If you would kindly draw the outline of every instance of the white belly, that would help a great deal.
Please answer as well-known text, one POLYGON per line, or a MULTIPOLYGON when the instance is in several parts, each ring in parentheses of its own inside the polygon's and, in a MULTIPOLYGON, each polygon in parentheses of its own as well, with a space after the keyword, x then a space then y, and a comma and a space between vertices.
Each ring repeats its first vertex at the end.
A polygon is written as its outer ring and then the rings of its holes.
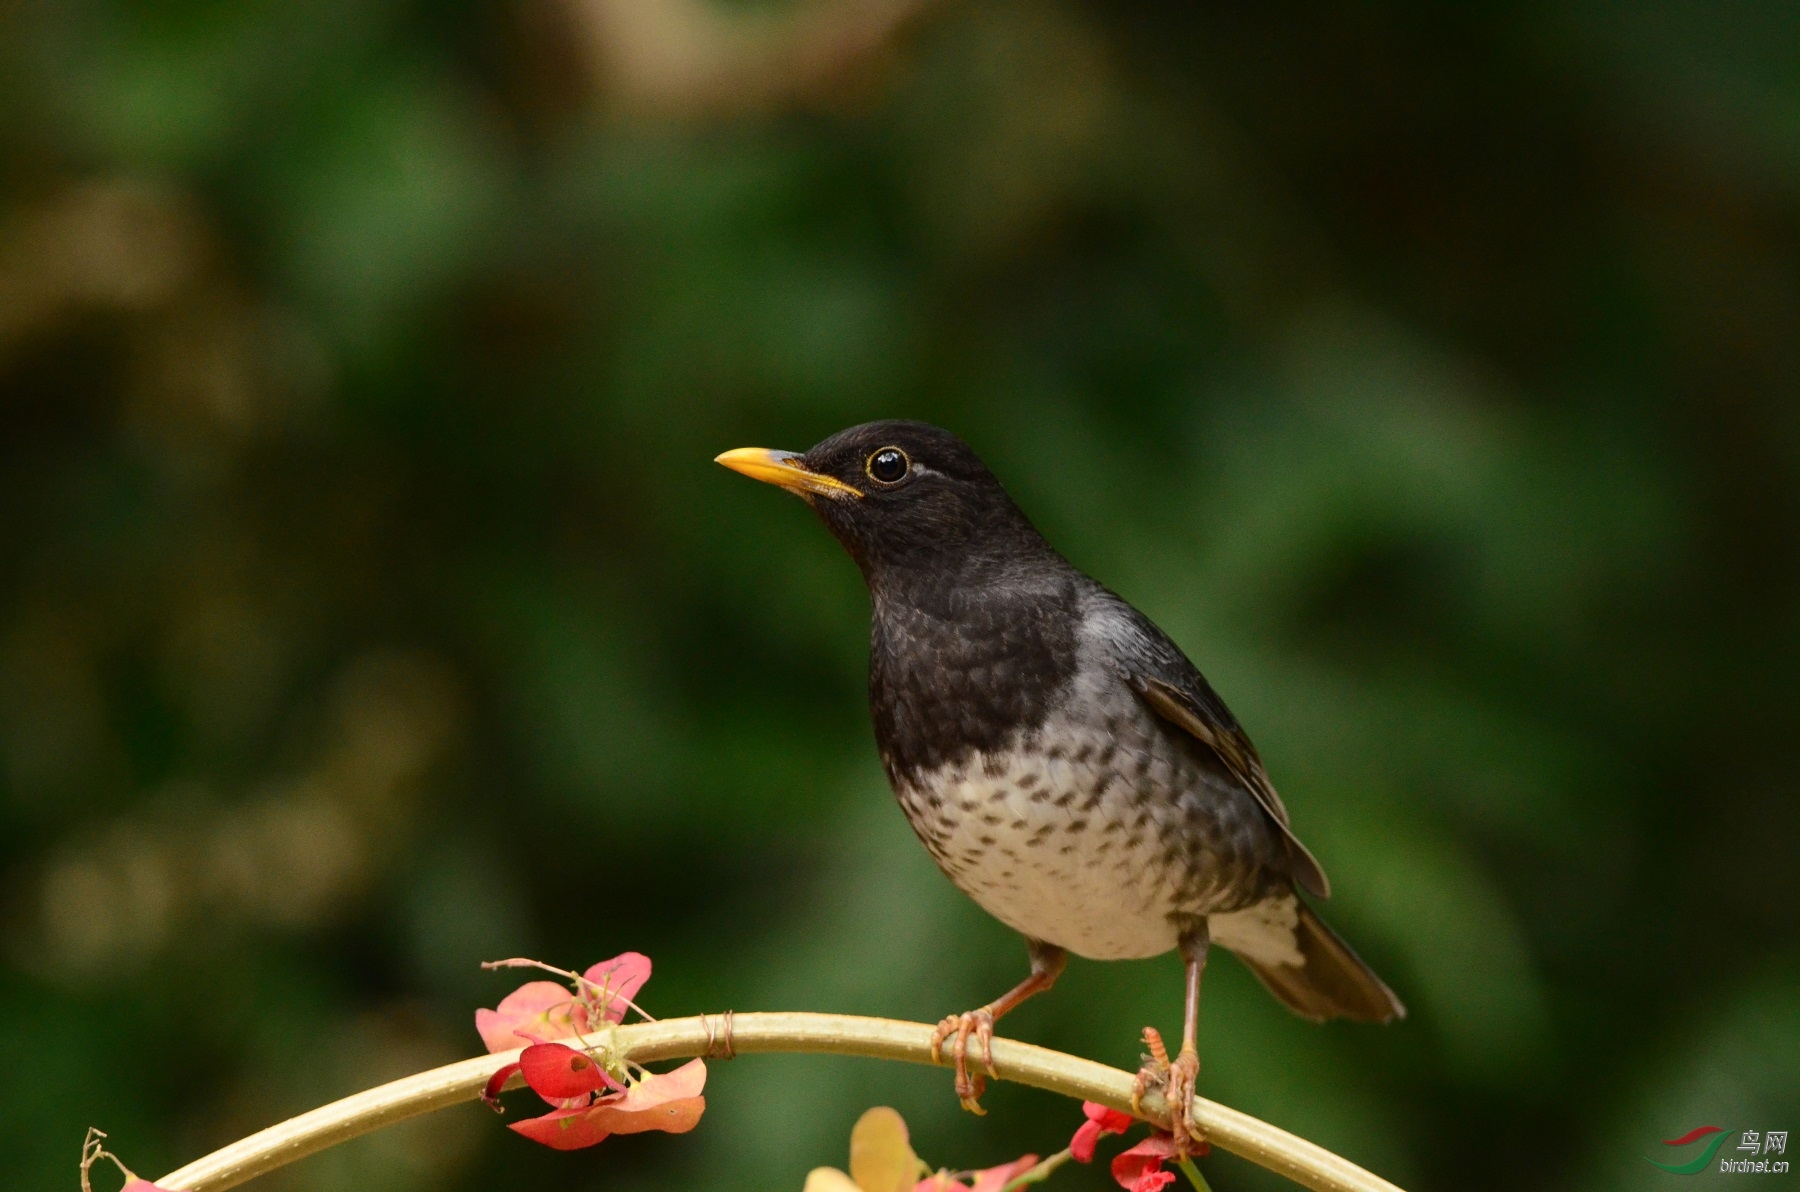
MULTIPOLYGON (((1133 798, 1116 761, 1102 768, 1097 761, 1109 739, 1094 733, 1091 740, 1071 738, 1061 759, 1033 752, 978 756, 970 762, 923 775, 899 796, 917 831, 944 871, 983 908, 1014 930, 1095 960, 1157 956, 1177 946, 1174 916, 1200 909, 1184 905, 1161 849, 1164 832, 1174 828, 1161 820, 1174 812, 1166 799, 1133 798), (1091 746, 1084 761, 1080 746, 1091 746)), ((1174 778, 1153 761, 1147 774, 1132 777, 1138 787, 1153 788, 1174 778)))

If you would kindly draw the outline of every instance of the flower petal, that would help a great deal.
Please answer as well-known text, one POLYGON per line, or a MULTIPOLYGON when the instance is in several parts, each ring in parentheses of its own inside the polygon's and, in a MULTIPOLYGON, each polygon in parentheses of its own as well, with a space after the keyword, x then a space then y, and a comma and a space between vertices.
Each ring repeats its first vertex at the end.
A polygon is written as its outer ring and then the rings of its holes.
POLYGON ((627 1003, 634 999, 638 991, 651 976, 652 962, 648 957, 636 952, 626 952, 608 960, 600 961, 586 970, 582 979, 596 987, 592 992, 603 1001, 603 1015, 609 1022, 622 1022, 628 1007, 627 1003))
POLYGON ((926 1168, 910 1147, 908 1130, 901 1115, 891 1107, 877 1106, 866 1111, 854 1125, 850 1142, 850 1173, 861 1192, 904 1192, 912 1187, 926 1168))
POLYGON ((971 1192, 1001 1192, 1009 1182, 1037 1164, 1038 1156, 1034 1154, 1028 1154, 1010 1163, 975 1172, 971 1192))
POLYGON ((1082 1107, 1087 1119, 1074 1135, 1070 1144, 1071 1155, 1076 1161, 1084 1164, 1092 1161, 1097 1143, 1103 1135, 1124 1133, 1135 1121, 1130 1115, 1092 1101, 1084 1101, 1082 1107))
POLYGON ((520 1062, 513 1062, 497 1070, 490 1078, 481 1094, 482 1101, 498 1112, 504 1112, 498 1100, 499 1095, 510 1078, 522 1068, 520 1062))
POLYGON ((826 1167, 818 1167, 809 1172, 802 1192, 861 1192, 858 1187, 847 1174, 837 1169, 826 1167))
POLYGON ((1115 1157, 1111 1164, 1111 1173, 1118 1184, 1132 1192, 1153 1192, 1174 1181, 1174 1174, 1161 1171, 1161 1164, 1176 1154, 1172 1136, 1158 1131, 1115 1157))
POLYGON ((624 1088, 606 1073, 605 1069, 587 1054, 559 1043, 541 1043, 525 1048, 520 1055, 519 1067, 527 1084, 542 1097, 553 1103, 566 1102, 607 1087, 624 1088))
POLYGON ((491 1054, 522 1047, 535 1040, 571 1037, 587 1031, 586 1012, 567 987, 551 981, 534 981, 522 985, 504 998, 496 1010, 478 1009, 475 1016, 476 1027, 491 1054))
POLYGON ((585 1108, 559 1109, 539 1117, 509 1124, 509 1128, 523 1136, 551 1148, 561 1150, 573 1150, 595 1145, 606 1138, 610 1132, 591 1119, 592 1109, 585 1108))
POLYGON ((584 1111, 596 1125, 609 1133, 632 1133, 655 1130, 682 1134, 694 1128, 704 1112, 705 1102, 701 1094, 707 1076, 703 1060, 695 1059, 669 1073, 648 1075, 628 1086, 625 1092, 609 1094, 584 1111))
POLYGON ((171 1192, 173 1191, 134 1175, 124 1185, 119 1192, 171 1192))

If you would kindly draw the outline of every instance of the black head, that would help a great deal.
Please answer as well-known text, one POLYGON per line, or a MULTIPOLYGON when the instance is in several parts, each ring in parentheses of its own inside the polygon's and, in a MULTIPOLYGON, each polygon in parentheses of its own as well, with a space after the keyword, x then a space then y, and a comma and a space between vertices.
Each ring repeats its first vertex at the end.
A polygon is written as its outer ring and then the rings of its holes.
POLYGON ((975 567, 1003 566, 1052 552, 976 454, 954 434, 922 422, 889 420, 861 424, 829 437, 802 454, 751 448, 724 453, 717 462, 760 480, 778 485, 806 499, 874 584, 899 571, 962 574, 975 567))

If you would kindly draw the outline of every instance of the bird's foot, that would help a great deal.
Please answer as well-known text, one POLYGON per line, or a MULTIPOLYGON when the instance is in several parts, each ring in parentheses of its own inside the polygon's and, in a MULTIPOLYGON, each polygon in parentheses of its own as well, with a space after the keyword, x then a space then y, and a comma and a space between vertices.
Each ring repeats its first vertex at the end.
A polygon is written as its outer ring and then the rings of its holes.
POLYGON ((1134 1116, 1142 1116, 1141 1102, 1144 1095, 1153 1089, 1160 1089, 1166 1085, 1170 1069, 1170 1059, 1160 1034, 1154 1027, 1146 1026, 1143 1031, 1143 1041, 1148 1050, 1134 1080, 1131 1105, 1134 1116))
POLYGON ((985 1008, 944 1018, 935 1029, 931 1044, 933 1062, 942 1062, 941 1051, 944 1042, 954 1037, 951 1053, 955 1066, 955 1089, 963 1108, 977 1114, 985 1114, 978 1101, 986 1086, 986 1078, 980 1073, 971 1074, 968 1067, 969 1039, 973 1034, 980 1046, 982 1063, 988 1075, 997 1077, 992 1055, 994 1020, 992 1012, 985 1008))
POLYGON ((1200 1062, 1197 1051, 1185 1047, 1172 1064, 1164 1095, 1170 1107, 1172 1131, 1178 1156, 1185 1158, 1193 1153, 1204 1153, 1205 1140, 1193 1123, 1192 1110, 1200 1062))
POLYGON ((1134 1114, 1142 1115, 1141 1100, 1152 1090, 1160 1092, 1169 1110, 1172 1134, 1178 1155, 1184 1157, 1205 1151, 1205 1139, 1193 1125, 1191 1114, 1200 1062, 1197 1051, 1186 1047, 1171 1061, 1159 1032, 1152 1027, 1145 1027, 1143 1038, 1149 1052, 1135 1077, 1131 1102, 1134 1114))

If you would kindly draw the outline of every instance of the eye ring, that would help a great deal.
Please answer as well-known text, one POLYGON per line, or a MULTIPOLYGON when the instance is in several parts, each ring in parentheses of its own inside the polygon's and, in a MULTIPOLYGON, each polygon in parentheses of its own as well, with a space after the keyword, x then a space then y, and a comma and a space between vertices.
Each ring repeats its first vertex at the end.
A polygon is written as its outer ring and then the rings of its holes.
POLYGON ((865 464, 866 474, 877 483, 889 485, 896 484, 905 478, 910 470, 910 460, 906 453, 898 447, 889 446, 878 449, 869 456, 865 464))

